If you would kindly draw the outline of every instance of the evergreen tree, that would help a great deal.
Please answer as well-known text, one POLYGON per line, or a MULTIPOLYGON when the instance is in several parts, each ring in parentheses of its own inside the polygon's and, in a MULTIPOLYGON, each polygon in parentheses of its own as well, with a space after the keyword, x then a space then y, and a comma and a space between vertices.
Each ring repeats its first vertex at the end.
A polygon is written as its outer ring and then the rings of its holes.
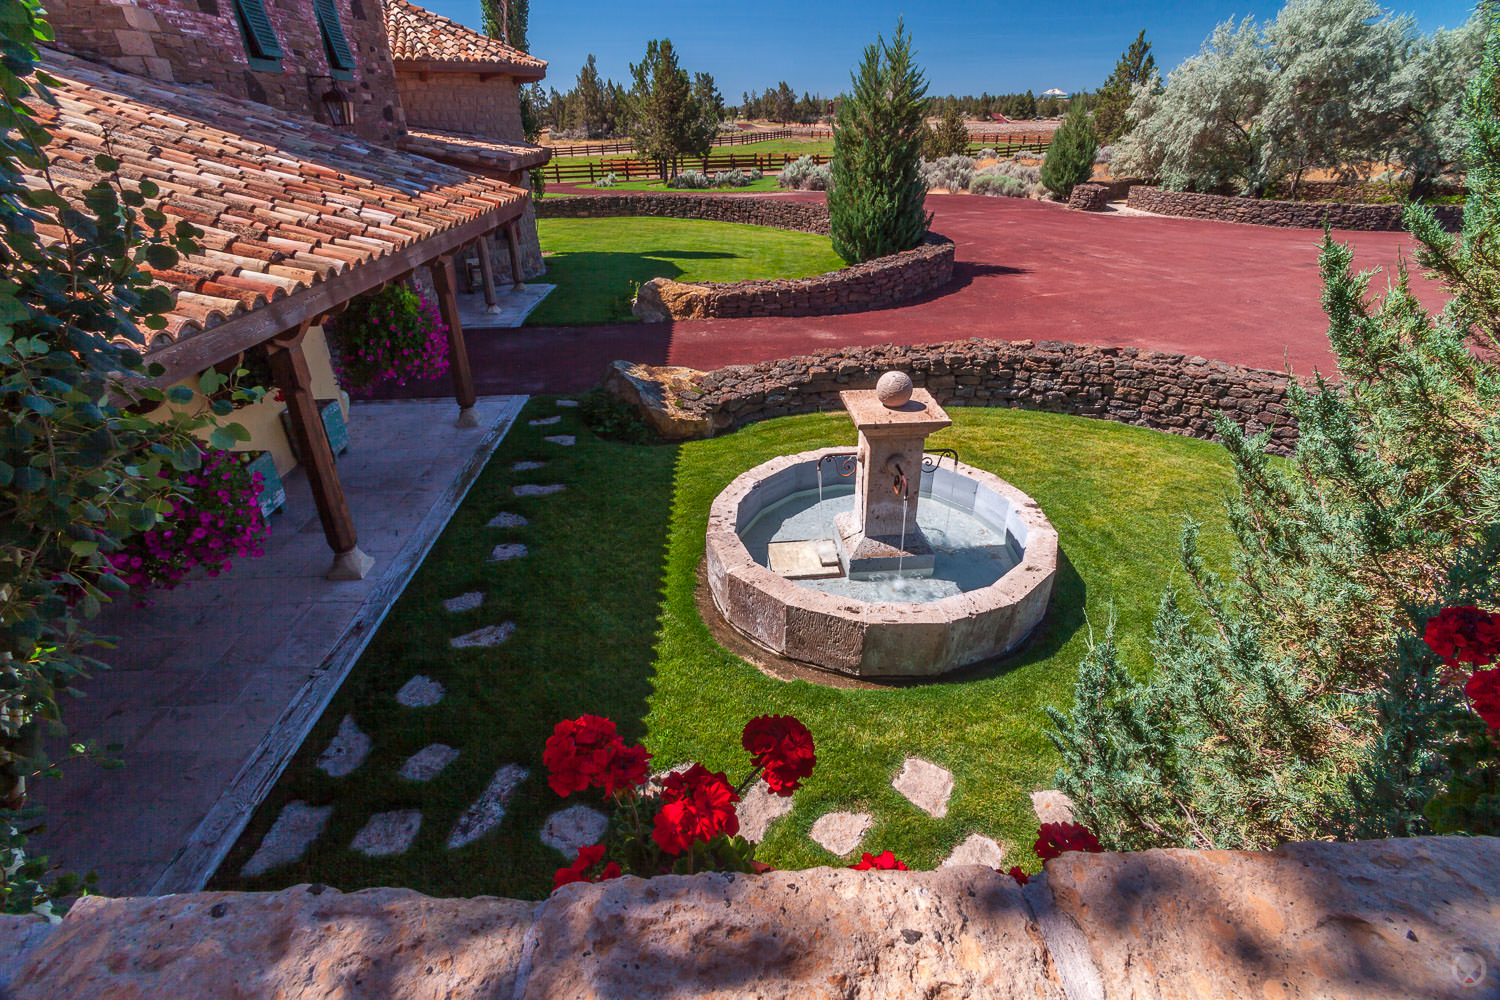
POLYGON ((795 115, 796 105, 796 95, 785 81, 781 81, 776 89, 774 101, 774 119, 778 122, 784 124, 791 122, 795 115))
POLYGON ((607 94, 606 87, 597 69, 595 56, 591 53, 579 72, 572 102, 573 127, 583 130, 586 136, 598 136, 604 133, 607 114, 607 94))
POLYGON ((485 33, 493 38, 500 38, 513 47, 524 52, 530 50, 527 36, 529 20, 529 0, 484 0, 482 14, 485 33))
POLYGON ((914 248, 923 238, 929 220, 924 209, 926 189, 919 170, 926 88, 922 70, 916 65, 909 35, 898 19, 895 35, 888 45, 882 37, 866 48, 860 68, 851 75, 852 88, 839 107, 832 163, 832 184, 828 197, 833 248, 847 263, 856 263, 914 248))
POLYGON ((1135 87, 1157 85, 1158 79, 1154 57, 1151 53, 1151 43, 1147 41, 1144 28, 1119 59, 1113 71, 1099 91, 1094 109, 1094 123, 1101 145, 1111 145, 1128 130, 1130 123, 1128 115, 1135 87))
POLYGON ((1066 200, 1076 185, 1088 180, 1092 175, 1094 160, 1098 150, 1098 139, 1088 113, 1079 105, 1070 112, 1056 132, 1048 146, 1041 170, 1041 183, 1060 199, 1066 200))
POLYGON ((1412 292, 1404 268, 1381 301, 1367 302, 1369 275, 1352 271, 1353 252, 1325 235, 1320 259, 1330 340, 1342 378, 1287 390, 1300 433, 1293 462, 1274 464, 1263 451, 1266 440, 1219 419, 1238 485, 1227 510, 1237 552, 1232 579, 1220 581, 1204 570, 1190 531, 1182 555, 1198 613, 1181 610, 1174 592, 1165 597, 1152 642, 1153 672, 1137 680, 1106 638, 1081 668, 1071 713, 1049 710, 1063 763, 1059 785, 1078 801, 1081 819, 1118 847, 1169 846, 1263 847, 1280 840, 1500 829, 1500 778, 1495 746, 1444 680, 1439 659, 1417 640, 1434 610, 1452 604, 1500 605, 1500 365, 1500 113, 1500 7, 1488 0, 1478 15, 1486 30, 1484 61, 1463 102, 1469 142, 1469 195, 1461 235, 1446 234, 1425 207, 1408 207, 1405 224, 1419 243, 1418 262, 1445 283, 1453 299, 1439 315, 1429 315, 1412 292))
POLYGON ((668 181, 673 160, 684 156, 705 157, 710 150, 715 129, 711 110, 706 112, 702 105, 704 93, 695 93, 687 72, 680 67, 671 40, 650 40, 643 62, 630 66, 634 85, 628 97, 630 132, 636 149, 643 158, 657 163, 661 180, 668 181))
POLYGON ((957 101, 945 102, 942 116, 937 127, 925 129, 923 147, 923 159, 934 161, 949 156, 966 155, 969 144, 968 127, 957 101))

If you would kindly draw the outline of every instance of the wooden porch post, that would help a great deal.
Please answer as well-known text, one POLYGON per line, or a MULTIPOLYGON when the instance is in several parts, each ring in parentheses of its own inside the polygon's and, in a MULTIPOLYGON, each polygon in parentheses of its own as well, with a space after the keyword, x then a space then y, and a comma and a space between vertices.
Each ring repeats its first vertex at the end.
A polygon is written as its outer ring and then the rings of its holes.
POLYGON ((448 329, 450 356, 450 368, 456 397, 460 411, 455 427, 477 427, 478 421, 474 408, 476 400, 471 369, 456 298, 452 256, 442 256, 430 261, 429 268, 436 292, 441 316, 448 329))
POLYGON ((291 430, 307 474, 326 540, 335 554, 332 566, 325 576, 331 580, 363 579, 375 561, 358 548, 355 528, 336 469, 334 459, 312 391, 310 375, 302 345, 312 321, 304 321, 300 325, 277 336, 267 343, 269 360, 274 381, 284 398, 290 419, 291 430))
POLYGON ((521 257, 519 242, 519 225, 517 220, 513 220, 505 225, 505 230, 509 253, 513 282, 513 291, 521 291, 523 287, 523 281, 521 257))
POLYGON ((488 236, 483 236, 476 242, 482 277, 484 298, 486 303, 486 311, 491 314, 497 314, 503 311, 498 303, 488 236))

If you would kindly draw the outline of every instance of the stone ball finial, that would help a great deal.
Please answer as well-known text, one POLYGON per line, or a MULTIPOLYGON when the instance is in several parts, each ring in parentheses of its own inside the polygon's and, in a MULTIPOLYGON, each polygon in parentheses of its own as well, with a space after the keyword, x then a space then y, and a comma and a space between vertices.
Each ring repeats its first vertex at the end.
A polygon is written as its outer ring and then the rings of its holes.
POLYGON ((882 375, 877 382, 875 390, 877 398, 887 408, 898 408, 904 405, 911 399, 913 392, 913 382, 909 375, 900 371, 891 371, 882 375))

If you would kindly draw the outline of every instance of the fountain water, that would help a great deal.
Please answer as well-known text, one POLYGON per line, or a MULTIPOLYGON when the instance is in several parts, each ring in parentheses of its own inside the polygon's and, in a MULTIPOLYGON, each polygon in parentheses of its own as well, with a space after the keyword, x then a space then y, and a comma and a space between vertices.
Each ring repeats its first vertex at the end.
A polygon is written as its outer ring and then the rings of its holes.
POLYGON ((875 389, 840 394, 859 431, 858 451, 825 449, 777 458, 740 476, 714 501, 707 534, 708 580, 715 604, 734 628, 781 656, 858 676, 927 676, 1004 654, 1023 641, 1045 613, 1057 564, 1056 534, 1033 500, 996 476, 961 464, 951 448, 925 452, 926 435, 952 423, 935 400, 900 373, 887 373, 875 389))

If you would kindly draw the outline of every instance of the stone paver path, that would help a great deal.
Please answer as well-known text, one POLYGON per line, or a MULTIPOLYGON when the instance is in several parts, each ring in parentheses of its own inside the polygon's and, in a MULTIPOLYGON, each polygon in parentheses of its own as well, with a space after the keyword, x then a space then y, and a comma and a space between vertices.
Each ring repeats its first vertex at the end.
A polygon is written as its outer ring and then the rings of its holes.
POLYGON ((791 812, 794 805, 793 797, 772 794, 766 781, 762 779, 748 790, 736 808, 740 826, 740 835, 752 843, 758 843, 763 840, 771 824, 777 819, 791 812))
POLYGON ((494 547, 491 551, 488 558, 488 562, 501 562, 523 557, 529 553, 526 545, 521 543, 502 543, 494 547))
POLYGON ((540 832, 541 841, 562 853, 570 862, 576 858, 579 848, 599 843, 607 827, 607 817, 602 813, 588 806, 579 804, 554 813, 545 822, 540 832))
POLYGON ((944 818, 947 813, 948 801, 953 790, 954 780, 952 773, 940 766, 917 757, 910 757, 905 760, 901 769, 892 782, 892 786, 915 805, 935 818, 944 818))
POLYGON ((541 426, 550 426, 559 423, 562 419, 560 415, 550 417, 533 419, 528 421, 529 425, 534 427, 541 426))
POLYGON ((1041 823, 1068 823, 1074 821, 1073 802, 1068 796, 1056 789, 1031 792, 1031 799, 1036 816, 1041 823))
POLYGON ((440 743, 433 743, 414 754, 405 761, 398 772, 399 776, 406 780, 417 782, 427 782, 443 771, 446 767, 459 757, 460 751, 450 746, 440 743))
POLYGON ((248 877, 257 876, 297 860, 321 833, 333 811, 333 806, 312 807, 299 799, 286 804, 252 856, 241 869, 241 875, 248 877))
POLYGON ((486 626, 461 636, 450 639, 450 646, 455 649, 486 648, 501 645, 510 639, 516 631, 515 623, 508 621, 497 625, 486 626))
POLYGON ((565 490, 566 486, 562 484, 549 484, 545 485, 531 484, 523 484, 512 487, 512 494, 518 497, 534 497, 551 495, 565 490))
POLYGON ((484 598, 484 593, 479 591, 465 593, 443 601, 443 606, 447 612, 457 614, 477 609, 482 605, 484 598))
POLYGON ((528 523, 527 519, 517 514, 506 512, 501 512, 491 519, 486 526, 492 528, 512 528, 525 527, 528 523))
POLYGON ((573 446, 576 442, 576 437, 573 435, 552 435, 544 438, 545 441, 562 446, 573 446))
POLYGON ((416 675, 405 683, 395 696, 398 703, 408 708, 427 707, 438 704, 444 698, 445 690, 441 683, 424 675, 416 675))
POLYGON ((373 857, 392 856, 406 852, 419 830, 422 822, 422 813, 418 810, 400 810, 378 813, 372 816, 350 843, 351 850, 373 857))
POLYGON ((942 867, 965 865, 983 865, 993 868, 999 868, 1004 858, 1004 848, 994 840, 975 832, 957 846, 947 859, 942 862, 942 867))
POLYGON ((542 461, 519 461, 512 464, 511 470, 517 472, 533 471, 545 467, 546 463, 542 461))
POLYGON ((864 836, 873 825, 873 817, 866 813, 833 812, 821 816, 813 823, 810 833, 812 839, 828 851, 839 856, 847 856, 858 848, 864 836))
POLYGON ((580 405, 578 400, 565 398, 561 398, 555 401, 558 407, 572 408, 576 408, 580 405))
POLYGON ((515 764, 506 764, 498 770, 481 796, 464 812, 455 825, 447 841, 448 849, 460 848, 476 840, 495 827, 503 820, 510 800, 521 783, 529 774, 527 769, 515 764))
POLYGON ((333 777, 344 777, 356 770, 365 760, 372 746, 371 738, 359 729, 352 715, 345 715, 335 736, 316 761, 316 767, 333 777))

